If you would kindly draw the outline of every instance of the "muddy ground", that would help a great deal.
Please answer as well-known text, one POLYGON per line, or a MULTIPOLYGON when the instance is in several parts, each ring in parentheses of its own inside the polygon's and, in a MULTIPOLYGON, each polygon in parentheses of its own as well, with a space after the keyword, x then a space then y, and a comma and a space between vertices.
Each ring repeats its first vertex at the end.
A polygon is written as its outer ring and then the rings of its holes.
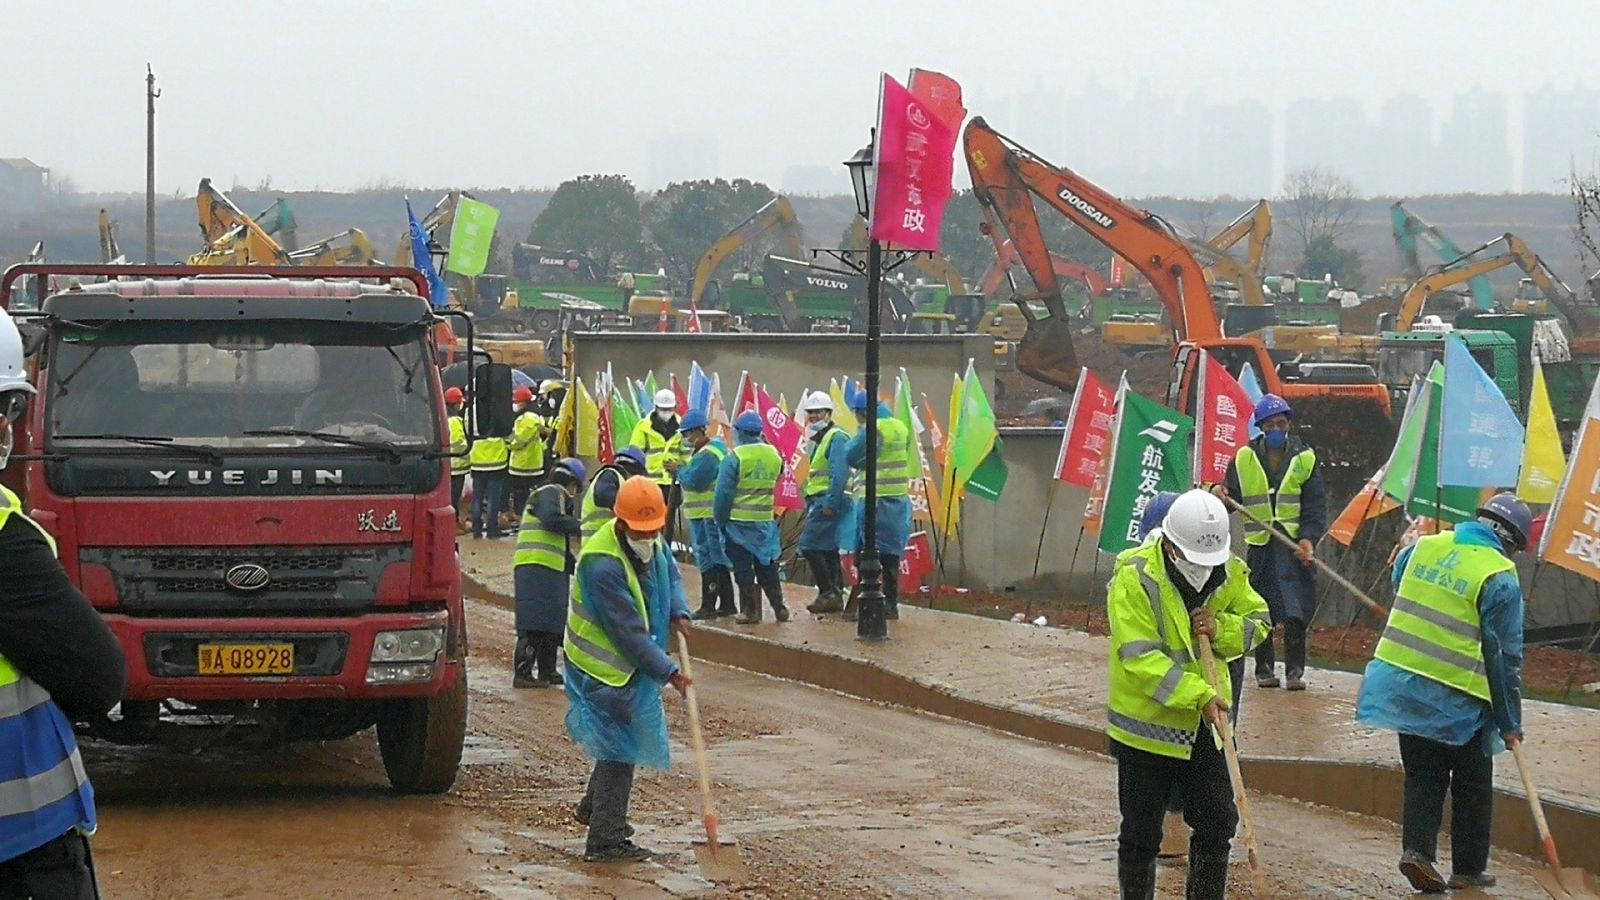
MULTIPOLYGON (((102 806, 101 830, 94 843, 107 897, 427 896, 432 897, 1105 897, 1114 895, 1115 770, 1109 760, 711 665, 697 669, 724 831, 738 838, 751 878, 740 884, 711 885, 700 878, 688 844, 700 825, 682 703, 668 699, 675 751, 671 772, 643 771, 635 786, 633 815, 639 842, 663 853, 652 863, 609 868, 581 862, 582 830, 569 815, 589 765, 564 737, 560 690, 510 690, 511 613, 483 602, 469 600, 473 645, 469 748, 457 787, 443 798, 399 798, 387 792, 371 735, 283 751, 238 751, 195 758, 166 750, 85 747, 102 806)), ((1253 795, 1264 859, 1278 897, 1391 897, 1404 895, 1395 867, 1399 833, 1389 823, 1253 795)), ((1506 896, 1534 896, 1531 860, 1497 857, 1506 896)), ((1162 896, 1181 895, 1182 868, 1162 874, 1162 896)), ((1237 893, 1245 896, 1243 863, 1234 867, 1237 893)))

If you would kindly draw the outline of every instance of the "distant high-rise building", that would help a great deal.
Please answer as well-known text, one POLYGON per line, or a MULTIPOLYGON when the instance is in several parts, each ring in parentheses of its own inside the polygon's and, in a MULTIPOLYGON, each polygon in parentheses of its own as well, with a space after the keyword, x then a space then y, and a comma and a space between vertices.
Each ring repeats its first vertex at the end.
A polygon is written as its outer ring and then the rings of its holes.
POLYGON ((1563 192, 1574 165, 1582 172, 1592 169, 1600 152, 1600 92, 1588 88, 1560 89, 1546 87, 1526 95, 1524 106, 1522 189, 1535 192, 1563 192))
POLYGON ((1225 194, 1243 198, 1266 197, 1272 190, 1273 119, 1270 109, 1254 100, 1225 104, 1197 104, 1191 117, 1193 124, 1189 187, 1181 193, 1187 196, 1204 197, 1225 194))
POLYGON ((1285 111, 1284 126, 1284 166, 1286 175, 1307 167, 1318 166, 1336 172, 1351 180, 1360 193, 1369 193, 1378 168, 1379 148, 1374 147, 1373 130, 1360 103, 1350 97, 1330 98, 1303 98, 1290 102, 1285 111))
POLYGON ((639 186, 649 189, 658 189, 674 181, 717 178, 719 171, 719 142, 716 135, 707 133, 670 133, 660 135, 651 140, 648 149, 647 183, 639 186))
POLYGON ((1375 136, 1376 154, 1375 178, 1367 193, 1400 197, 1431 192, 1440 187, 1434 162, 1433 114, 1431 106, 1423 97, 1407 93, 1391 97, 1382 106, 1375 136))
POLYGON ((1451 114, 1441 125, 1437 156, 1445 183, 1438 188, 1445 192, 1494 193, 1509 191, 1513 185, 1509 138, 1509 119, 1507 99, 1504 95, 1476 89, 1454 96, 1451 114))

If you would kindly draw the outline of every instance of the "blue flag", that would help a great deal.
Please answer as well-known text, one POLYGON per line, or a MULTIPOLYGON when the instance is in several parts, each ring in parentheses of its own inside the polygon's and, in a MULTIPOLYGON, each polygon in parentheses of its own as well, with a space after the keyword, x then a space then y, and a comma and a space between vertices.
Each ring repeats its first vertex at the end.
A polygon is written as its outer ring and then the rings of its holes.
MULTIPOLYGON (((1256 374, 1252 366, 1248 362, 1243 364, 1238 380, 1240 385, 1253 404, 1258 403, 1264 394, 1256 374)), ((1250 418, 1249 436, 1252 440, 1261 434, 1260 428, 1255 426, 1253 414, 1250 418)))
POLYGON ((1457 336, 1446 336, 1439 464, 1439 479, 1442 485, 1472 487, 1511 487, 1518 482, 1524 439, 1524 429, 1498 386, 1473 358, 1464 341, 1457 336))
POLYGON ((709 406, 712 389, 712 383, 710 378, 706 376, 696 360, 691 362, 687 399, 688 408, 709 415, 709 406))
POLYGON ((434 308, 445 308, 448 303, 448 289, 444 280, 435 269, 428 248, 428 236, 415 216, 407 196, 405 201, 408 218, 413 257, 413 266, 425 276, 429 285, 430 303, 434 308))

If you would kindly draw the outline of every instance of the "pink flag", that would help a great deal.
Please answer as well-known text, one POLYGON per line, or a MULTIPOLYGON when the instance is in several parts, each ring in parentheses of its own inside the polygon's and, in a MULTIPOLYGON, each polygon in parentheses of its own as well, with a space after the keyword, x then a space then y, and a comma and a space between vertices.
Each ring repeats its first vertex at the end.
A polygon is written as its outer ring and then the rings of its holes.
POLYGON ((962 101, 962 91, 960 85, 952 78, 941 73, 917 68, 910 69, 908 89, 912 95, 926 104, 928 108, 953 128, 959 130, 966 114, 962 101))
POLYGON ((906 250, 938 251, 943 210, 950 196, 953 158, 957 129, 885 73, 881 80, 879 122, 874 146, 876 182, 871 209, 870 237, 906 250))
POLYGON ((1084 488, 1092 488, 1102 460, 1110 447, 1112 426, 1115 418, 1115 392, 1085 366, 1081 372, 1066 423, 1055 469, 1055 479, 1084 488))
POLYGON ((1239 448, 1248 442, 1252 404, 1246 391, 1213 356, 1205 354, 1197 395, 1201 398, 1196 425, 1196 450, 1195 481, 1200 484, 1220 483, 1224 480, 1228 466, 1239 448))
POLYGON ((804 509, 804 503, 795 473, 796 467, 804 455, 801 429, 783 409, 771 399, 764 387, 755 387, 754 392, 758 409, 763 421, 763 432, 766 439, 778 452, 784 462, 782 475, 775 489, 775 506, 781 509, 804 509))

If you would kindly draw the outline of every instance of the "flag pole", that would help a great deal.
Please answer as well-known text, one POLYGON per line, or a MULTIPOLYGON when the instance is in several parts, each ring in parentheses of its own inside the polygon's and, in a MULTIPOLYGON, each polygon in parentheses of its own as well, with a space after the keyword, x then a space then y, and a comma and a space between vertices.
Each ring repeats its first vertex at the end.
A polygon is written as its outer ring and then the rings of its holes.
POLYGON ((1042 520, 1032 577, 1037 580, 1042 558, 1042 550, 1046 535, 1052 506, 1061 482, 1053 480, 1051 488, 1047 497, 1047 501, 1042 520))

